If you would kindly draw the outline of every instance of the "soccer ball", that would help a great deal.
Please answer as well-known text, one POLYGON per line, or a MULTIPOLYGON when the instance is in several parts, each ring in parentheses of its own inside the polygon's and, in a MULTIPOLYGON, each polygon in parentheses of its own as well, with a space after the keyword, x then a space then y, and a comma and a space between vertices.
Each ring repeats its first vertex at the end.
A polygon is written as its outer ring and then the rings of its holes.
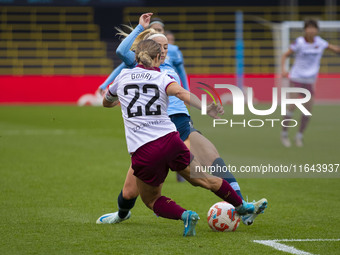
POLYGON ((226 232, 228 232, 235 231, 239 225, 240 221, 240 217, 237 213, 234 206, 224 201, 223 202, 219 202, 215 204, 209 209, 208 214, 208 224, 213 231, 226 232))

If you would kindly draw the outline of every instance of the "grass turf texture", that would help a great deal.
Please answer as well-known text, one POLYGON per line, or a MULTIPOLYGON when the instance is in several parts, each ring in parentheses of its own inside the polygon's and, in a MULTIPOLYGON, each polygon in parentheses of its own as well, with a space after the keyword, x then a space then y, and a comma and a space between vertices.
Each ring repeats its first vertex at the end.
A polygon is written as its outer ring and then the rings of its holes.
MULTIPOLYGON (((96 219, 104 213, 117 211, 116 200, 124 181, 129 164, 120 109, 109 109, 90 107, 4 107, 0 108, 0 143, 1 203, 0 254, 189 254, 285 254, 272 248, 257 244, 251 241, 272 239, 339 238, 340 223, 338 217, 340 206, 338 195, 340 190, 340 179, 308 178, 302 179, 266 178, 238 179, 243 194, 248 196, 250 200, 265 197, 269 200, 269 207, 263 215, 259 216, 253 226, 248 227, 241 224, 235 233, 213 233, 206 223, 206 215, 211 205, 220 200, 210 192, 191 186, 187 183, 177 183, 174 173, 170 173, 163 188, 163 194, 170 197, 185 208, 197 211, 201 218, 196 228, 197 237, 182 238, 183 222, 157 218, 138 198, 130 220, 117 225, 95 225, 96 219)), ((315 106, 312 121, 305 136, 306 144, 304 148, 283 148, 279 141, 279 128, 223 128, 224 138, 216 145, 225 161, 239 166, 266 163, 339 163, 339 133, 340 127, 339 106, 315 106)), ((294 242, 286 244, 314 254, 338 254, 340 247, 339 242, 294 242)), ((214 133, 207 128, 204 133, 214 141, 214 133)), ((197 120, 198 128, 204 128, 204 123, 197 120)))

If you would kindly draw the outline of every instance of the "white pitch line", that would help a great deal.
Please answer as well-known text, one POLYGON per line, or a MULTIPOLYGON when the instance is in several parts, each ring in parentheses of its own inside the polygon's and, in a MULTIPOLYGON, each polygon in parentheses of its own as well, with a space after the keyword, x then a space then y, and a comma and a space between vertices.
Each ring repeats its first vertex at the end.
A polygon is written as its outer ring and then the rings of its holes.
POLYGON ((272 240, 270 241, 283 242, 305 242, 305 241, 309 242, 313 242, 328 241, 340 241, 340 239, 275 239, 277 240, 272 240))
POLYGON ((292 254, 299 255, 314 255, 311 253, 296 249, 295 247, 286 245, 279 243, 280 242, 311 242, 330 241, 340 241, 340 239, 276 239, 274 240, 254 240, 253 242, 261 244, 272 247, 272 248, 285 252, 292 254))
POLYGON ((254 240, 254 242, 268 246, 269 246, 277 250, 278 250, 292 254, 299 255, 313 255, 313 254, 308 252, 302 251, 297 249, 292 246, 285 245, 272 240, 254 240))

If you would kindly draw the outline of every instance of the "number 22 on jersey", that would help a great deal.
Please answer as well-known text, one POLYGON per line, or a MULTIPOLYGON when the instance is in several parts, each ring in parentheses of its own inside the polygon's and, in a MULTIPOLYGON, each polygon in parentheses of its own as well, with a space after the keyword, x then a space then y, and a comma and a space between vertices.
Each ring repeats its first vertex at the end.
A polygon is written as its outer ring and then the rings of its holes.
POLYGON ((151 106, 159 99, 159 95, 160 95, 158 86, 154 84, 146 84, 140 89, 139 85, 133 84, 131 84, 124 87, 124 95, 132 94, 134 96, 131 101, 127 107, 127 114, 129 118, 133 117, 142 116, 142 107, 145 107, 145 115, 161 115, 161 105, 155 105, 156 110, 151 110, 151 106), (136 103, 139 98, 140 98, 141 94, 145 96, 150 93, 153 93, 151 98, 145 106, 141 105, 137 105, 136 103), (136 105, 136 111, 134 112, 133 113, 131 109, 136 105))

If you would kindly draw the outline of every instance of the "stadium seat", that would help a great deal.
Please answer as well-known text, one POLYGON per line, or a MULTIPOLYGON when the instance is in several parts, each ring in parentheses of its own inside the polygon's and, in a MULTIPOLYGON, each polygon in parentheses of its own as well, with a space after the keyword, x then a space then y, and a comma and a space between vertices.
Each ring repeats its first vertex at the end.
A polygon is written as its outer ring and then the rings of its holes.
POLYGON ((12 75, 41 74, 47 75, 60 74, 74 74, 78 75, 91 74, 107 74, 113 70, 113 61, 107 57, 106 47, 106 43, 100 41, 99 26, 93 23, 93 9, 89 7, 2 7, 0 10, 1 15, 0 32, 0 75, 12 75))
MULTIPOLYGON (((185 58, 185 65, 188 73, 194 74, 207 73, 235 73, 235 11, 242 10, 244 14, 244 30, 243 34, 244 40, 245 68, 245 73, 275 73, 275 40, 270 26, 261 24, 260 21, 279 22, 287 20, 302 20, 306 17, 318 17, 322 19, 326 17, 326 10, 324 6, 308 6, 301 8, 297 11, 293 12, 287 7, 272 6, 226 7, 221 6, 215 7, 191 7, 129 7, 124 9, 124 24, 130 24, 137 25, 140 14, 146 12, 153 12, 165 21, 166 30, 170 30, 175 34, 176 40, 176 44, 180 47, 185 58)), ((322 61, 321 72, 335 72, 339 65, 332 65, 334 56, 326 53, 322 61)), ((335 34, 332 38, 333 44, 340 44, 338 36, 335 34)))

